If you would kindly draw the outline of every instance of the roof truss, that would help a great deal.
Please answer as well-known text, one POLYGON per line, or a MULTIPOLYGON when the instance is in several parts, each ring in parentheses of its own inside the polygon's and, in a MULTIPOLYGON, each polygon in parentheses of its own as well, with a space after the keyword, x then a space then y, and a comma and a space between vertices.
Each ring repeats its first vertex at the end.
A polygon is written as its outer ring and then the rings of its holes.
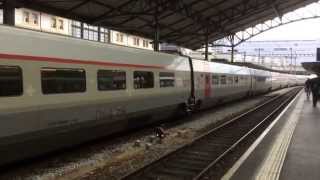
POLYGON ((317 1, 318 0, 125 0, 121 1, 117 0, 0 0, 0 2, 9 2, 13 4, 18 8, 23 7, 32 9, 84 22, 89 24, 101 26, 153 39, 156 29, 159 28, 159 37, 161 41, 175 44, 192 49, 198 49, 205 43, 207 38, 212 42, 265 21, 276 17, 280 17, 284 14, 288 12, 317 1))

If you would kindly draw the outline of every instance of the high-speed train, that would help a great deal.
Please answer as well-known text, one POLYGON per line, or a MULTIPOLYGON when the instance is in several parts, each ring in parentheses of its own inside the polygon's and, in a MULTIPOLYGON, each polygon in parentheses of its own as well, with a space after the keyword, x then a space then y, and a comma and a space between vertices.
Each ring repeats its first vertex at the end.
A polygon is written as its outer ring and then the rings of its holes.
POLYGON ((295 76, 231 65, 203 61, 175 55, 88 41, 79 39, 11 27, 1 26, 0 33, 0 166, 18 160, 35 156, 65 147, 72 146, 92 139, 157 121, 175 115, 179 112, 205 108, 229 100, 293 85, 304 81, 303 77, 299 79, 295 76))

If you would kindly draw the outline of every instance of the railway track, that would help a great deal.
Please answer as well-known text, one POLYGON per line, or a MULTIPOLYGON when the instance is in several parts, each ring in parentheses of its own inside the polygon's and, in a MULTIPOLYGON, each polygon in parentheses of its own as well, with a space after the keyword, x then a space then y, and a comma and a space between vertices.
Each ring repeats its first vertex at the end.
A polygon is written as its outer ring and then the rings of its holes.
POLYGON ((179 149, 136 171, 122 178, 124 180, 141 180, 145 179, 152 180, 190 179, 196 180, 200 179, 204 179, 205 175, 211 170, 217 167, 220 161, 240 144, 257 132, 261 132, 261 128, 266 128, 267 126, 296 95, 302 88, 295 88, 287 93, 273 98, 251 110, 236 117, 204 134, 185 146, 179 149))

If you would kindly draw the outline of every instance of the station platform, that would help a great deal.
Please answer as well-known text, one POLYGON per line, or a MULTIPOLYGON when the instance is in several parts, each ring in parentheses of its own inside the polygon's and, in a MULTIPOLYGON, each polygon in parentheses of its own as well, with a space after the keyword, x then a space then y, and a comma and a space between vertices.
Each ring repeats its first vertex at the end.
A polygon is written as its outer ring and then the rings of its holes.
POLYGON ((243 180, 255 179, 260 180, 274 180, 278 179, 283 180, 313 180, 320 179, 320 104, 318 101, 318 106, 314 108, 312 105, 312 99, 308 100, 304 92, 301 91, 298 95, 267 129, 251 146, 246 152, 225 175, 222 179, 243 180))

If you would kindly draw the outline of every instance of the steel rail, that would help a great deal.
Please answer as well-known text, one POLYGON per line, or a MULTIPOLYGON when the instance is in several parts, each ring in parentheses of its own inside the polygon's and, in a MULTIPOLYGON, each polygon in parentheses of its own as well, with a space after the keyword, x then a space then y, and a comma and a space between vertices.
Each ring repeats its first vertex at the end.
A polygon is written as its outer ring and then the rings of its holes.
MULTIPOLYGON (((191 179, 196 180, 200 179, 223 158, 260 127, 278 112, 298 93, 301 88, 296 88, 286 93, 278 96, 277 96, 250 110, 216 127, 204 134, 198 137, 191 142, 164 156, 153 162, 122 178, 123 180, 132 179, 162 179, 160 178, 156 178, 150 174, 151 171, 160 172, 161 175, 165 174, 167 180, 168 174, 175 177, 174 179, 191 179), (200 170, 196 165, 188 166, 188 164, 182 164, 179 162, 183 167, 181 167, 173 173, 162 169, 165 169, 169 166, 176 168, 173 161, 171 164, 170 157, 174 160, 183 160, 190 164, 199 164, 203 166, 200 170), (259 110, 266 108, 276 102, 278 102, 277 106, 261 118, 262 120, 251 121, 246 120, 255 115, 260 115, 259 110), (240 123, 240 128, 234 128, 241 132, 241 130, 245 132, 244 135, 240 135, 237 137, 227 130, 233 129, 232 126, 239 126, 239 125, 235 123, 242 122, 241 120, 246 121, 247 124, 240 123), (187 152, 192 154, 195 158, 189 157, 191 158, 191 162, 187 162, 189 159, 178 158, 187 152), (212 149, 208 148, 205 143, 212 144, 210 137, 211 138, 216 138, 217 142, 214 143, 212 149), (208 160, 200 156, 209 157, 209 158, 213 156, 212 160, 205 162, 205 166, 200 160, 208 160), (221 146, 227 148, 220 152, 219 153, 221 146), (180 178, 174 176, 177 174, 184 176, 180 178), (213 136, 221 130, 219 136, 213 136), (215 151, 219 151, 217 154, 209 154, 215 151), (227 143, 231 139, 232 143, 227 143), (199 142, 201 146, 196 146, 199 142), (206 148, 201 149, 202 145, 206 148), (191 172, 193 171, 198 171, 195 173, 191 172), (231 138, 237 138, 235 140, 231 138)), ((270 110, 270 106, 269 109, 264 110, 270 110)))
POLYGON ((273 115, 274 115, 285 107, 297 94, 296 92, 293 92, 291 96, 290 96, 275 109, 266 117, 259 123, 253 128, 243 136, 237 141, 229 148, 214 161, 210 164, 194 178, 192 179, 195 180, 201 179, 202 176, 212 167, 227 154, 237 147, 237 145, 238 145, 248 137, 262 125, 267 121, 271 119, 273 115))

